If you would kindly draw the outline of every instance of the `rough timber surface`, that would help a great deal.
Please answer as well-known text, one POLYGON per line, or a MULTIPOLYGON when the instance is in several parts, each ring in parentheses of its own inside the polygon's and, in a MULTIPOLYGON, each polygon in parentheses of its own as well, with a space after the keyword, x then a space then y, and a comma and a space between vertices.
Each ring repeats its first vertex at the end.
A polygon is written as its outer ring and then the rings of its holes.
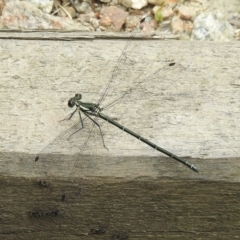
POLYGON ((157 144, 195 164, 200 170, 200 174, 196 174, 178 163, 157 153, 113 126, 103 123, 102 128, 108 150, 103 148, 98 131, 94 132, 82 154, 78 155, 79 151, 88 135, 88 131, 79 132, 67 141, 58 141, 52 155, 42 161, 34 162, 35 154, 64 131, 75 124, 78 116, 69 121, 60 121, 73 111, 67 108, 67 100, 78 92, 82 93, 84 102, 97 102, 125 45, 126 40, 92 39, 57 40, 50 34, 43 40, 31 33, 30 40, 26 37, 0 37, 1 65, 0 96, 1 126, 0 185, 1 189, 0 204, 0 239, 125 239, 206 239, 233 239, 239 237, 239 208, 240 150, 239 146, 240 126, 240 81, 239 64, 240 48, 238 42, 219 43, 152 40, 134 41, 127 59, 127 64, 121 67, 121 73, 111 85, 107 100, 103 102, 103 106, 122 94, 127 89, 158 69, 158 73, 141 84, 117 105, 103 112, 157 144), (43 186, 37 182, 44 179, 48 185, 43 186), (66 193, 66 200, 62 202, 62 193, 66 193), (172 62, 177 63, 170 68, 172 62))
MULTIPOLYGON (((40 161, 39 165, 32 163, 33 155, 21 157, 21 154, 36 154, 61 133, 72 126, 79 120, 76 115, 69 121, 61 121, 74 110, 67 108, 67 100, 79 92, 85 102, 98 102, 124 48, 126 40, 98 39, 92 40, 54 41, 56 40, 0 39, 1 64, 1 131, 2 173, 7 175, 37 177, 43 173, 58 177, 68 177, 75 162, 74 177, 97 176, 118 176, 122 177, 157 176, 183 176, 182 172, 186 170, 188 177, 196 176, 180 164, 169 159, 157 164, 155 159, 148 158, 163 156, 127 134, 106 123, 100 122, 108 150, 104 149, 97 128, 92 134, 81 156, 88 159, 83 161, 76 157, 88 136, 89 122, 85 122, 85 129, 73 135, 69 141, 61 141, 46 153, 55 153, 72 158, 69 163, 62 157, 53 161, 40 161), (126 161, 114 161, 114 157, 136 157, 124 164, 126 161), (96 156, 102 160, 97 161, 96 156)), ((115 73, 117 77, 111 83, 106 101, 101 102, 103 107, 137 83, 143 81, 140 85, 113 107, 105 110, 104 113, 115 119, 125 126, 181 157, 190 157, 192 162, 200 168, 202 178, 214 180, 226 179, 239 180, 239 162, 240 150, 239 145, 240 133, 239 54, 240 50, 238 42, 217 43, 213 42, 199 42, 167 40, 133 40, 127 53, 126 64, 119 66, 120 70, 115 73), (143 80, 157 70, 157 74, 144 81, 143 80), (177 63, 169 68, 171 62, 177 63)))
POLYGON ((100 178, 92 179, 79 179, 73 182, 59 181, 50 181, 51 185, 45 188, 38 185, 36 180, 21 178, 1 178, 0 185, 1 189, 0 204, 1 208, 0 217, 0 238, 4 240, 17 239, 48 239, 61 240, 84 239, 88 240, 99 239, 113 239, 118 240, 127 238, 116 238, 112 236, 118 234, 135 240, 150 239, 198 239, 225 239, 237 239, 240 233, 239 228, 240 224, 239 217, 240 212, 239 201, 239 184, 222 181, 195 181, 175 179, 138 179, 132 180, 100 178), (61 193, 68 188, 65 202, 61 202, 61 193), (45 213, 59 211, 58 216, 49 216, 45 213), (103 230, 104 234, 94 234, 94 230, 103 230), (43 215, 39 217, 32 216, 33 211, 43 215), (69 194, 75 197, 69 199, 69 194))

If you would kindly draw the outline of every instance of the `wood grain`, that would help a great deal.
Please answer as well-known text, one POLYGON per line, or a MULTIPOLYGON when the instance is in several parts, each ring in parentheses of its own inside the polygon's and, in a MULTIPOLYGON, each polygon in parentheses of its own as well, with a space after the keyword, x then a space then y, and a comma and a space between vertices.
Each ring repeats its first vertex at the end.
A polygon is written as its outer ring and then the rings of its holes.
MULTIPOLYGON (((159 71, 141 84, 118 104, 103 112, 127 127, 179 156, 203 159, 199 167, 206 168, 205 159, 225 158, 227 164, 231 164, 230 158, 238 158, 240 153, 239 144, 240 121, 239 68, 239 44, 234 42, 225 43, 199 42, 165 41, 134 41, 129 50, 127 64, 120 66, 121 72, 113 82, 103 106, 122 94, 129 88, 157 70, 159 71), (168 67, 169 62, 176 62, 174 66, 168 67)), ((83 101, 97 102, 108 81, 126 42, 122 40, 102 40, 52 41, 12 40, 0 40, 2 65, 1 72, 1 135, 2 141, 1 152, 18 152, 35 154, 65 130, 74 125, 74 121, 78 121, 77 115, 70 121, 62 121, 72 110, 67 107, 67 100, 77 92, 83 93, 83 101)), ((106 144, 109 150, 105 152, 96 130, 83 154, 90 156, 148 156, 162 156, 157 152, 151 150, 143 144, 117 129, 104 123, 102 127, 106 144)), ((74 135, 71 141, 62 142, 62 146, 52 150, 59 154, 73 155, 78 153, 88 133, 87 127, 86 131, 74 135)), ((15 174, 22 176, 17 167, 15 174)), ((176 168, 173 172, 179 172, 179 163, 176 168)), ((11 163, 16 165, 16 159, 11 163)), ((218 164, 216 160, 216 169, 218 164)))
POLYGON ((121 71, 111 84, 106 101, 102 102, 103 107, 137 83, 142 82, 129 94, 113 107, 105 110, 104 113, 157 144, 196 165, 200 170, 200 174, 196 174, 178 163, 154 151, 130 136, 114 127, 100 121, 108 150, 104 149, 97 129, 92 132, 87 145, 82 152, 84 142, 88 135, 91 125, 85 121, 85 129, 75 134, 68 140, 60 138, 51 148, 44 149, 46 156, 42 161, 34 162, 35 156, 60 134, 78 122, 78 117, 74 116, 70 121, 61 121, 73 111, 67 107, 67 100, 79 91, 83 96, 83 102, 98 102, 126 43, 124 39, 104 39, 75 36, 69 37, 59 34, 49 33, 41 38, 40 33, 24 33, 19 36, 15 33, 7 32, 0 36, 0 56, 1 60, 0 101, 1 144, 0 151, 0 184, 1 188, 0 203, 0 239, 113 239, 119 236, 127 236, 131 239, 232 239, 239 236, 239 207, 238 194, 240 174, 239 148, 240 124, 240 88, 239 60, 240 50, 238 42, 217 43, 213 42, 190 42, 167 40, 134 40, 129 50, 127 64, 120 65, 121 71), (50 185, 45 188, 38 184, 38 180, 46 180, 50 185), (104 235, 94 234, 96 229, 104 229, 104 235), (46 216, 53 211, 59 211, 56 217, 46 216), (61 196, 66 192, 66 200, 62 203, 61 196), (41 213, 42 217, 34 217, 33 212, 41 213), (168 67, 174 61, 174 66, 168 67))
POLYGON ((239 184, 219 181, 190 181, 175 179, 138 179, 132 180, 101 178, 79 179, 75 181, 50 181, 51 185, 46 188, 39 186, 36 180, 21 178, 1 178, 1 191, 0 202, 1 210, 0 237, 5 240, 14 239, 114 239, 113 235, 121 234, 131 239, 233 239, 239 237, 239 184), (104 234, 93 234, 92 229, 106 230, 104 234), (66 190, 66 202, 61 202, 61 194, 66 190), (59 211, 58 216, 49 216, 45 214, 54 211, 59 211), (33 217, 33 211, 43 215, 40 217, 33 217))

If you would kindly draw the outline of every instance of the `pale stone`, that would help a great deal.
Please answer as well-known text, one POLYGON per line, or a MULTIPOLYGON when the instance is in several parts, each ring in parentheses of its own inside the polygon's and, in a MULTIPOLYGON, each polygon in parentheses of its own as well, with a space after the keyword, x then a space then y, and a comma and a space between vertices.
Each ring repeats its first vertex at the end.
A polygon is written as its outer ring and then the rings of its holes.
POLYGON ((191 39, 198 40, 224 41, 231 40, 232 40, 234 36, 234 29, 231 25, 226 19, 226 17, 222 14, 218 12, 213 13, 215 12, 206 13, 206 12, 197 16, 194 21, 194 26, 192 34, 191 39))
POLYGON ((147 6, 148 2, 147 0, 120 0, 119 2, 123 5, 129 8, 137 9, 141 9, 146 6, 147 6))
POLYGON ((105 7, 101 9, 100 16, 100 25, 112 30, 116 31, 120 31, 124 23, 126 18, 128 15, 128 13, 121 9, 115 6, 111 6, 109 7, 105 7))
POLYGON ((36 7, 46 13, 50 13, 52 10, 54 2, 53 0, 24 0, 30 2, 36 7))
POLYGON ((30 3, 25 1, 11 1, 7 2, 3 10, 2 15, 0 18, 0 25, 2 28, 13 29, 62 29, 69 30, 73 29, 78 30, 83 30, 87 31, 89 29, 80 24, 73 21, 67 18, 56 17, 46 13, 44 13, 30 3))
POLYGON ((171 7, 167 6, 165 7, 155 6, 152 10, 152 11, 155 15, 158 11, 161 11, 161 15, 163 20, 167 19, 172 16, 173 16, 174 13, 171 7))
POLYGON ((196 12, 194 8, 186 6, 180 6, 177 10, 177 11, 182 19, 189 20, 193 20, 195 18, 196 14, 196 12))
POLYGON ((183 20, 182 20, 178 17, 174 17, 176 18, 172 19, 171 24, 171 28, 173 33, 176 33, 183 32, 184 24, 183 20))

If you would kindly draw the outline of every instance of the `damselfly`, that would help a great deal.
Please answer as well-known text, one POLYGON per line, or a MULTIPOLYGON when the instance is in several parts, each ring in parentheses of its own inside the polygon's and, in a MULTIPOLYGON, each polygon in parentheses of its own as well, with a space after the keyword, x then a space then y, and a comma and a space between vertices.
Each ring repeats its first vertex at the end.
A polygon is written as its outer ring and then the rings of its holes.
MULTIPOLYGON (((105 121, 117 127, 122 130, 146 144, 152 148, 183 164, 195 172, 199 172, 199 170, 192 164, 159 146, 155 144, 138 134, 122 125, 107 115, 103 114, 103 110, 107 109, 111 107, 130 94, 143 83, 150 81, 164 69, 157 69, 157 70, 140 80, 133 86, 127 90, 120 96, 104 107, 101 107, 101 104, 108 94, 109 90, 115 79, 121 72, 122 68, 128 64, 132 62, 126 63, 128 60, 127 54, 133 42, 134 41, 130 40, 126 44, 117 63, 114 68, 112 75, 106 86, 106 87, 99 100, 98 103, 91 103, 82 101, 82 96, 79 92, 73 97, 69 99, 68 104, 69 108, 76 107, 76 109, 72 112, 68 118, 69 120, 77 113, 80 121, 69 131, 66 131, 59 139, 63 139, 65 136, 70 139, 73 135, 82 131, 85 127, 86 120, 90 120, 93 124, 93 128, 97 127, 101 136, 102 145, 107 148, 104 141, 104 138, 101 126, 97 121, 97 118, 103 119, 105 121)), ((55 145, 59 138, 56 139, 45 148, 36 156, 35 161, 41 161, 42 156, 47 154, 46 148, 47 149, 51 148, 51 146, 55 145)), ((131 35, 134 36, 141 25, 144 21, 144 17, 131 35)), ((174 66, 176 62, 170 62, 163 68, 170 68, 174 66)), ((77 158, 76 163, 81 160, 81 153, 77 158)), ((85 151, 83 147, 82 152, 85 151)), ((85 143, 87 143, 87 139, 85 143)))

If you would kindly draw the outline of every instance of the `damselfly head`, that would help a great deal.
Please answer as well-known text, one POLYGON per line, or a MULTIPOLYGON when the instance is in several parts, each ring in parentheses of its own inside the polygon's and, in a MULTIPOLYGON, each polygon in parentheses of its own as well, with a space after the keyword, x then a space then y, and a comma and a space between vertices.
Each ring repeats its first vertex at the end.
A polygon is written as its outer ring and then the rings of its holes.
POLYGON ((78 93, 79 94, 75 94, 75 97, 71 98, 68 102, 68 106, 72 108, 73 107, 76 105, 76 101, 77 101, 81 100, 82 96, 82 95, 78 93))

